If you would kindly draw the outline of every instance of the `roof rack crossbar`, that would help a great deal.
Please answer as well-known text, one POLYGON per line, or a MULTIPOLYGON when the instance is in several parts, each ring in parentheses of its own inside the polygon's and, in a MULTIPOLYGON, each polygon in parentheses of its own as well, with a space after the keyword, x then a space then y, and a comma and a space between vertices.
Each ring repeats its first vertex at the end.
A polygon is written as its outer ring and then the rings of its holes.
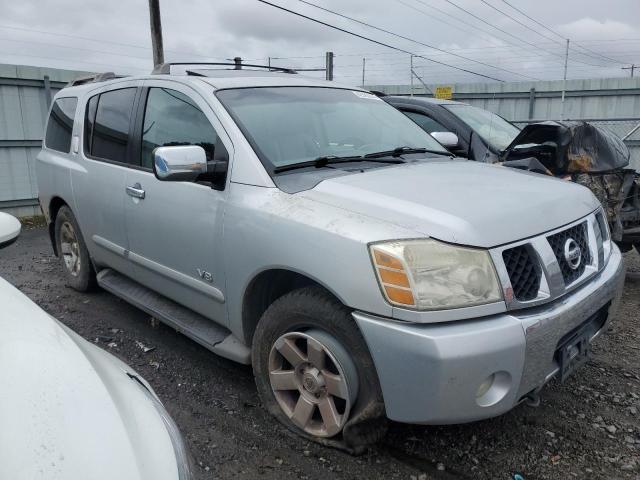
POLYGON ((240 69, 245 67, 266 69, 266 70, 286 73, 293 74, 297 74, 296 70, 288 68, 269 66, 270 65, 248 64, 242 63, 242 64, 227 62, 218 63, 210 62, 171 62, 169 63, 163 63, 156 66, 151 73, 154 74, 171 74, 171 67, 176 65, 213 66, 230 66, 235 68, 233 69, 240 69))
POLYGON ((90 83, 101 82, 122 77, 115 75, 115 72, 105 72, 92 75, 78 77, 70 81, 67 85, 68 87, 82 85, 90 83))

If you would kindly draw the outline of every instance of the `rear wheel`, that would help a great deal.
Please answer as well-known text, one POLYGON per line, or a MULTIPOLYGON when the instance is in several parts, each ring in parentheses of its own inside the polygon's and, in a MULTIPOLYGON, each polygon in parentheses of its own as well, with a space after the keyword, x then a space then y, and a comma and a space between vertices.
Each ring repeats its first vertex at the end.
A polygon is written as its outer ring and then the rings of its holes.
POLYGON ((384 436, 386 424, 382 396, 374 365, 362 336, 351 316, 350 311, 326 291, 317 287, 307 287, 292 292, 275 301, 266 311, 258 324, 254 337, 252 351, 253 368, 258 391, 264 406, 283 424, 298 434, 321 443, 359 453, 368 445, 384 436))
POLYGON ((76 219, 69 207, 64 206, 58 211, 55 222, 55 237, 57 250, 63 269, 67 284, 76 290, 84 292, 95 286, 95 272, 91 263, 89 254, 76 219))

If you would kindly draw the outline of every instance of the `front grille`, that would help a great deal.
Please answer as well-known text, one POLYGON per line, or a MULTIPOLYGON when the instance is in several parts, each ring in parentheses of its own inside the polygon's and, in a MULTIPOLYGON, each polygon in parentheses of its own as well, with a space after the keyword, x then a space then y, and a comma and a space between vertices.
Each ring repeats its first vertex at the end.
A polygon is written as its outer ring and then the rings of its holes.
POLYGON ((555 234, 547 237, 549 243, 556 257, 566 285, 570 284, 579 278, 584 272, 587 265, 591 264, 591 254, 589 248, 588 241, 587 224, 584 222, 555 234), (581 254, 581 260, 579 266, 573 269, 565 257, 564 251, 566 242, 570 238, 574 240, 580 248, 581 254))
POLYGON ((513 290, 515 298, 520 301, 526 301, 536 299, 540 287, 541 275, 541 268, 535 256, 526 245, 521 245, 510 249, 504 250, 502 255, 513 290))

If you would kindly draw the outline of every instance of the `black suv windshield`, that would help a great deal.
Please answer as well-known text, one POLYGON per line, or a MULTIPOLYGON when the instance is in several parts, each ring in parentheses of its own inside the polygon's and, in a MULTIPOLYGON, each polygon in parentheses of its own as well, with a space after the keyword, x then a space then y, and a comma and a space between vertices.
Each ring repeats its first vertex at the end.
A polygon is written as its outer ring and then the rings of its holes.
POLYGON ((448 155, 441 145, 403 114, 374 95, 354 90, 318 87, 261 87, 219 90, 216 94, 237 123, 266 167, 272 172, 278 168, 326 157, 359 157, 380 152, 393 151, 399 147, 410 149, 425 149, 422 155, 429 155, 429 150, 448 155))
POLYGON ((502 151, 511 143, 520 132, 518 128, 498 115, 487 110, 469 105, 459 104, 461 105, 444 105, 445 108, 458 117, 476 133, 497 150, 502 151))

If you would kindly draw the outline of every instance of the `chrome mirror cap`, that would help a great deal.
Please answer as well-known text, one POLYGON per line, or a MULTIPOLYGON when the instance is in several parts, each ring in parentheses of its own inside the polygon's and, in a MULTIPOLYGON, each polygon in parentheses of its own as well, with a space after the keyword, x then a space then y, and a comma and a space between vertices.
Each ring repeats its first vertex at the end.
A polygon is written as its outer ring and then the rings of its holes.
POLYGON ((193 182, 202 174, 207 173, 207 162, 205 150, 202 147, 194 145, 189 145, 185 146, 174 146, 158 147, 153 150, 154 170, 155 175, 159 180, 166 181, 180 181, 193 182))
POLYGON ((7 246, 14 242, 18 237, 20 233, 21 229, 21 224, 19 220, 13 216, 6 213, 0 212, 0 248, 7 246))
POLYGON ((458 147, 459 143, 458 137, 455 133, 449 132, 432 132, 431 136, 435 139, 442 145, 447 148, 454 148, 458 147))

